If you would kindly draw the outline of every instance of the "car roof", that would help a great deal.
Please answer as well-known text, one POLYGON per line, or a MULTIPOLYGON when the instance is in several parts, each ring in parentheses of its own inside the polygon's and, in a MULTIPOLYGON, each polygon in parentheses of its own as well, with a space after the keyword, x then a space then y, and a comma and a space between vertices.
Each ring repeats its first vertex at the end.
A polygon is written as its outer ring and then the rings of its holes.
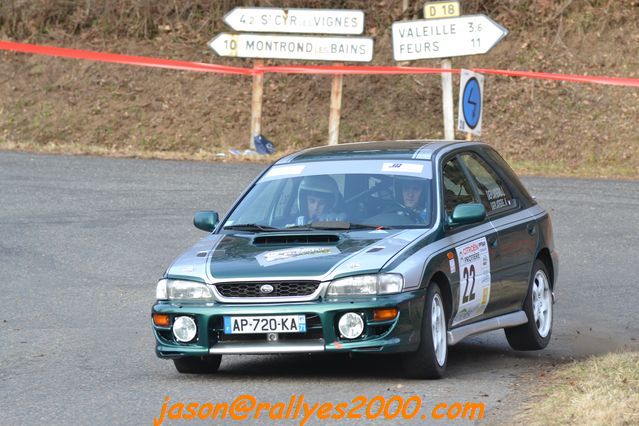
POLYGON ((278 160, 276 164, 322 161, 369 159, 378 159, 401 160, 411 159, 422 160, 431 160, 438 152, 443 150, 447 152, 456 147, 477 145, 481 143, 462 141, 428 140, 398 140, 394 141, 379 141, 350 143, 310 148, 290 155, 278 160))

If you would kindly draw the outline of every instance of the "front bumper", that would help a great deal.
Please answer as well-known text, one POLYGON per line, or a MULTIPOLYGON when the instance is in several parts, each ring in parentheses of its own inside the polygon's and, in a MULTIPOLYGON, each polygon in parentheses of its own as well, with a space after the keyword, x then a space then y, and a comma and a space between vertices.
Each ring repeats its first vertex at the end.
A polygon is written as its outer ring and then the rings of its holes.
POLYGON ((385 353, 415 351, 420 344, 420 331, 424 306, 425 290, 390 295, 342 300, 320 300, 309 302, 266 304, 227 304, 213 303, 205 304, 158 302, 152 308, 152 313, 169 314, 172 323, 176 316, 191 316, 197 324, 198 334, 191 343, 178 343, 173 337, 171 326, 161 327, 152 324, 156 340, 156 355, 161 358, 176 358, 214 354, 249 354, 327 352, 376 352, 385 353), (307 333, 282 333, 277 341, 267 341, 266 334, 236 335, 225 335, 223 329, 223 316, 289 315, 304 314, 307 319, 307 333), (357 312, 365 318, 365 327, 363 335, 353 340, 341 338, 337 328, 337 321, 345 312, 357 312), (398 308, 398 314, 395 319, 383 321, 373 321, 373 311, 377 308, 398 308))

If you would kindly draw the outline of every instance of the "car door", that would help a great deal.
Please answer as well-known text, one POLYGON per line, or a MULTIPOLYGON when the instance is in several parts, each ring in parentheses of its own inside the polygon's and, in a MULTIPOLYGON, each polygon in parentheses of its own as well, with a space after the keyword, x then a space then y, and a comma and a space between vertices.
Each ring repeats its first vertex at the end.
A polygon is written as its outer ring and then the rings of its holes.
POLYGON ((471 176, 471 180, 487 212, 487 216, 497 231, 497 240, 495 246, 495 257, 493 265, 493 281, 495 285, 495 293, 492 299, 491 311, 496 315, 504 314, 521 309, 522 303, 527 291, 529 276, 534 258, 534 251, 537 243, 536 224, 524 210, 523 205, 513 195, 513 190, 489 163, 479 153, 469 152, 458 156, 461 162, 471 176))
MULTIPOLYGON (((497 238, 497 234, 487 217, 483 222, 445 229, 445 238, 449 241, 451 250, 448 255, 456 259, 455 270, 451 266, 453 306, 453 315, 450 326, 456 326, 494 316, 494 302, 495 293, 492 269, 495 259, 496 252, 493 246, 497 238)), ((451 215, 455 207, 460 204, 480 202, 478 195, 474 189, 469 177, 461 165, 457 157, 445 159, 442 168, 443 211, 444 221, 451 215)))

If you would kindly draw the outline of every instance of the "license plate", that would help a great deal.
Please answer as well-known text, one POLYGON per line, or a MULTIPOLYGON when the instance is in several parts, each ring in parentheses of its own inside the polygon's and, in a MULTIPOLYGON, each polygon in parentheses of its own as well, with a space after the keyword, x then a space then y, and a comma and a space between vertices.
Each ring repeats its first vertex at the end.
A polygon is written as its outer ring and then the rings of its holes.
POLYGON ((306 332, 306 320, 304 315, 289 315, 285 316, 224 316, 224 334, 244 334, 267 333, 297 333, 306 332))

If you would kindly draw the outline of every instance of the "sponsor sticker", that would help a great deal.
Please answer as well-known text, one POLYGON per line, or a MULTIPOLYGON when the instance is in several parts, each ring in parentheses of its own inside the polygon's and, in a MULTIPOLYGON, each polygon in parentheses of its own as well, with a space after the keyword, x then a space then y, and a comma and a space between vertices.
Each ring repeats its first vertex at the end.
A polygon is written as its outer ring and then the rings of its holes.
POLYGON ((454 256, 455 255, 451 252, 450 251, 447 255, 449 262, 450 272, 451 274, 455 274, 456 272, 456 266, 454 256))
POLYGON ((299 175, 304 170, 305 166, 303 165, 296 165, 294 166, 285 166, 275 167, 270 170, 269 171, 266 176, 271 177, 278 176, 282 176, 299 175))
POLYGON ((288 262, 322 256, 332 255, 341 253, 337 247, 303 247, 301 248, 293 248, 264 252, 256 256, 256 259, 261 266, 270 266, 288 262))
POLYGON ((423 171, 423 164, 411 163, 395 162, 397 163, 383 163, 382 172, 391 172, 408 173, 421 174, 423 171))
POLYGON ((489 252, 486 237, 472 241, 466 244, 456 247, 456 251, 459 264, 460 281, 459 302, 458 312, 453 320, 453 325, 467 320, 482 314, 490 300, 491 277, 489 252))

